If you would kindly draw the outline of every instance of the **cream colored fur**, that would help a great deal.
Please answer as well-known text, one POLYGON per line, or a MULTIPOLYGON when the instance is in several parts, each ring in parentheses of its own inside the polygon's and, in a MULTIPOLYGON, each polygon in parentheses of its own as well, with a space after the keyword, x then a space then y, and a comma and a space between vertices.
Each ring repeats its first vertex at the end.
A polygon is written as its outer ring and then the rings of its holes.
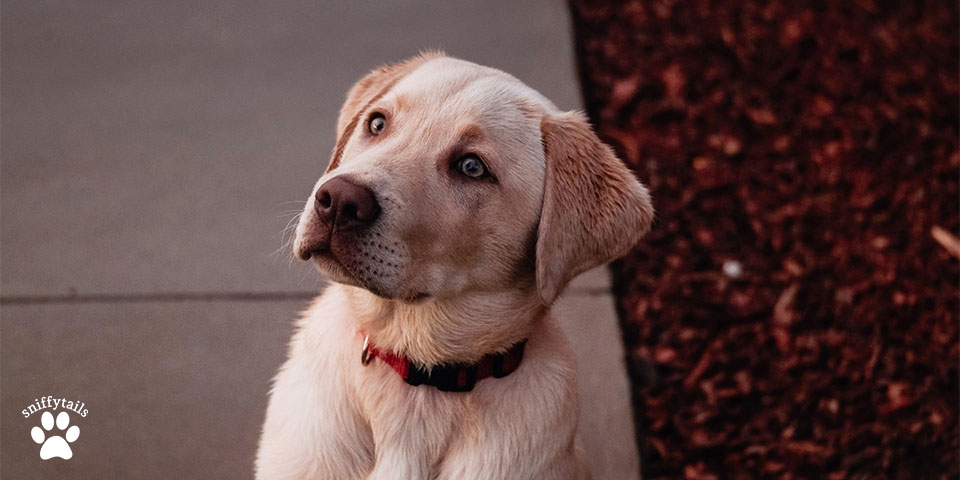
POLYGON ((566 340, 548 309, 573 276, 625 253, 646 232, 652 220, 652 208, 646 190, 592 132, 581 114, 560 112, 540 94, 501 71, 432 53, 371 72, 351 89, 338 120, 337 144, 329 168, 313 189, 341 174, 372 189, 381 207, 380 217, 358 240, 317 251, 317 220, 311 193, 297 230, 295 249, 300 257, 311 257, 334 282, 305 312, 291 343, 289 358, 275 379, 256 462, 257 479, 588 479, 576 438, 578 407, 574 360, 566 340), (390 367, 377 360, 361 366, 362 329, 380 349, 396 352, 426 366, 455 362, 474 362, 489 353, 502 351, 524 338, 528 341, 520 367, 506 378, 481 380, 470 393, 454 393, 407 385, 390 367), (478 153, 496 180, 459 177, 452 167, 463 153, 478 153), (388 125, 378 136, 370 135, 366 125, 373 111, 384 115, 388 125))

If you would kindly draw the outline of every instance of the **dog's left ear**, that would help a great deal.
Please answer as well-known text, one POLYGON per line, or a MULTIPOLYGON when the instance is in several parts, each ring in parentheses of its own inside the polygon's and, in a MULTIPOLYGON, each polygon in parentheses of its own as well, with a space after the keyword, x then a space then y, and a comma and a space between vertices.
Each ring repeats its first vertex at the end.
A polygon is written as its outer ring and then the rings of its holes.
POLYGON ((616 156, 610 147, 601 142, 582 113, 568 112, 557 115, 545 114, 540 123, 546 159, 545 189, 536 247, 536 278, 538 290, 544 305, 552 303, 569 281, 582 272, 615 259, 630 250, 649 229, 654 215, 648 191, 616 156))

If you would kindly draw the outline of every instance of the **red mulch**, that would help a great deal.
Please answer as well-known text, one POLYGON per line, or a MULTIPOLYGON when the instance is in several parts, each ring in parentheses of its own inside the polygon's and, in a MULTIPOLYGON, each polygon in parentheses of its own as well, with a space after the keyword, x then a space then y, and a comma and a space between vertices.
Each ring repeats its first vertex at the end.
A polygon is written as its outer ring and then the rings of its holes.
POLYGON ((958 80, 958 2, 845 1, 643 0, 628 3, 575 1, 572 7, 585 103, 601 137, 614 146, 652 190, 659 221, 644 242, 613 268, 632 381, 644 478, 870 478, 958 478, 958 407, 960 400, 958 329, 960 263, 931 235, 939 226, 947 242, 960 228, 958 80))

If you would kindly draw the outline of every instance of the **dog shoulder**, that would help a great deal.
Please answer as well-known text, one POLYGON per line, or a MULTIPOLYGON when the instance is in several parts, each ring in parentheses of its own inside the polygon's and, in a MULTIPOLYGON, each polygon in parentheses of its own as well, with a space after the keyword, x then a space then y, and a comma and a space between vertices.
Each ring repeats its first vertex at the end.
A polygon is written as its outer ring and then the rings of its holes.
POLYGON ((325 472, 331 478, 358 478, 373 462, 372 440, 369 436, 369 428, 352 399, 348 380, 355 373, 350 371, 351 365, 360 363, 345 361, 349 350, 343 339, 349 332, 349 322, 345 320, 349 312, 341 288, 332 285, 306 309, 297 322, 297 330, 291 342, 289 356, 274 380, 257 458, 257 478, 306 478, 309 472, 325 472), (321 450, 315 445, 325 445, 321 450))

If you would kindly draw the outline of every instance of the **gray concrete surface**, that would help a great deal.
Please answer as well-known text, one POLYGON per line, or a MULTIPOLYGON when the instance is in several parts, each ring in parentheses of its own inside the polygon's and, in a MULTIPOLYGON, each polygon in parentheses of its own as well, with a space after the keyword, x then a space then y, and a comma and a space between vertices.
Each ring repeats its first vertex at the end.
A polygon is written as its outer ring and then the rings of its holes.
MULTIPOLYGON (((323 283, 307 265, 291 261, 280 233, 324 167, 332 146, 335 114, 349 85, 370 68, 432 48, 511 72, 567 109, 579 107, 565 4, 555 1, 505 2, 226 2, 12 1, 0 5, 0 296, 0 477, 14 478, 249 478, 269 380, 282 360, 293 316, 323 283), (90 415, 73 419, 81 428, 73 459, 41 461, 29 434, 40 414, 26 418, 19 412, 35 399, 47 394, 84 400, 90 415)), ((582 431, 595 479, 635 478, 637 466, 622 349, 603 270, 583 276, 557 306, 584 368, 582 431)))
POLYGON ((219 479, 252 477, 253 459, 270 379, 283 359, 292 328, 291 319, 306 302, 214 302, 4 306, 0 418, 0 477, 6 479, 219 479), (71 414, 72 423, 79 426, 80 434, 73 446, 74 458, 42 461, 29 434, 32 427, 41 423, 39 412, 25 418, 20 410, 45 395, 85 402, 86 418, 71 414))

